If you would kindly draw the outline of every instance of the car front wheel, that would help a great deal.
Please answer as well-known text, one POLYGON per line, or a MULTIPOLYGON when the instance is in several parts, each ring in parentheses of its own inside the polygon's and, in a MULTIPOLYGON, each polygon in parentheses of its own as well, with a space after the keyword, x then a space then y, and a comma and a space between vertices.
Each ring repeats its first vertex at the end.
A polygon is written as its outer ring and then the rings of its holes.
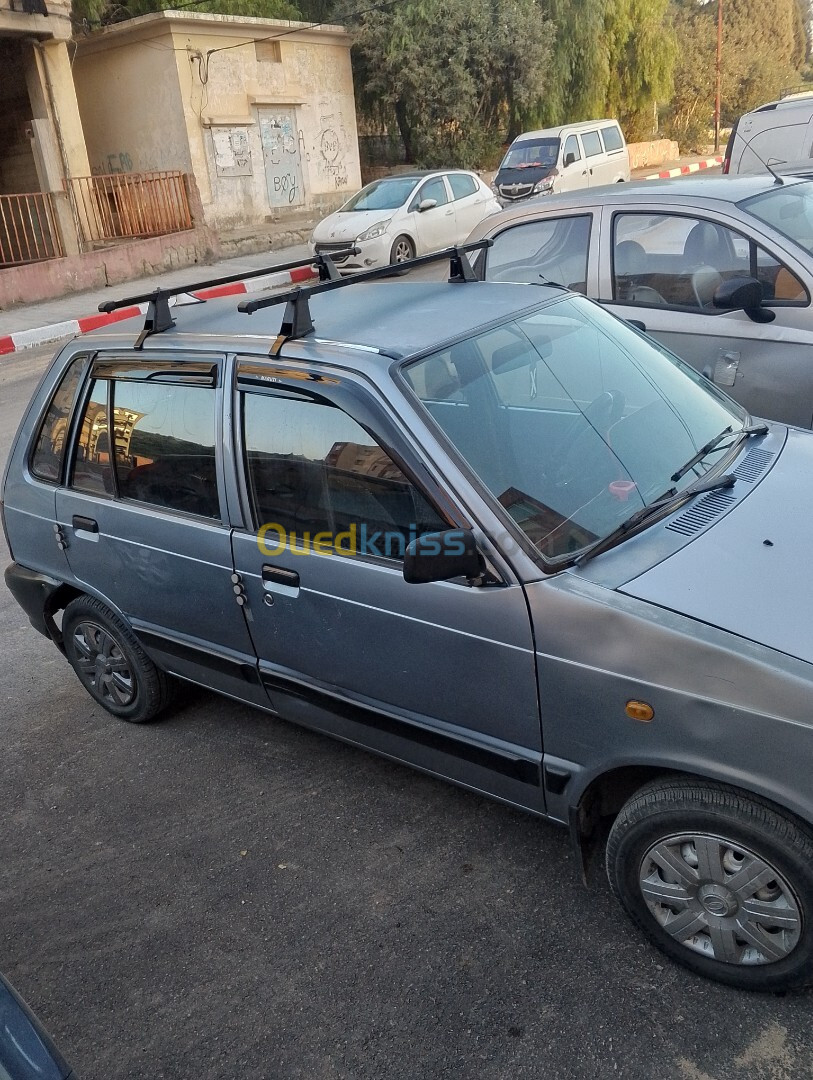
POLYGON ((401 235, 396 238, 392 245, 390 255, 390 264, 397 265, 415 257, 415 247, 411 239, 405 235, 401 235))
POLYGON ((67 657, 84 687, 97 702, 116 717, 134 723, 150 720, 167 706, 172 696, 172 684, 167 675, 153 664, 128 626, 120 618, 97 599, 83 596, 72 601, 65 609, 62 625, 63 640, 67 657))
POLYGON ((766 803, 720 784, 676 777, 655 783, 639 791, 621 810, 608 837, 606 860, 611 888, 631 918, 662 951, 700 974, 745 990, 782 991, 813 984, 813 834, 795 819, 766 803))

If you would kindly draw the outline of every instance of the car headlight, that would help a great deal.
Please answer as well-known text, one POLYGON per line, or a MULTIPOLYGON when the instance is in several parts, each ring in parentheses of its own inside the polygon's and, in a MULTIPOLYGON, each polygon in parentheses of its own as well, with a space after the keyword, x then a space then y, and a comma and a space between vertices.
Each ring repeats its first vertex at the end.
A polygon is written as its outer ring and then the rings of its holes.
POLYGON ((538 194, 552 189, 555 179, 554 175, 549 175, 536 183, 531 194, 538 194))
POLYGON ((496 196, 500 195, 499 189, 496 183, 492 182, 490 186, 492 193, 496 196))
POLYGON ((356 242, 362 242, 376 238, 384 234, 389 226, 391 219, 386 219, 376 223, 362 233, 356 238, 356 242))

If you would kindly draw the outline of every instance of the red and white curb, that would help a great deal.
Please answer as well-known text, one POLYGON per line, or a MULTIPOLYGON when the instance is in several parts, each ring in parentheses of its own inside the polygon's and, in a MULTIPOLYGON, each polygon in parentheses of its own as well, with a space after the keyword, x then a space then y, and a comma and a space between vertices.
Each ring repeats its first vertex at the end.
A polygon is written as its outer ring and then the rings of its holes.
POLYGON ((685 165, 662 171, 649 174, 641 178, 645 180, 662 179, 671 178, 696 172, 722 164, 723 159, 722 155, 719 155, 685 165))
MULTIPOLYGON (((64 337, 87 332, 120 321, 126 320, 146 311, 147 305, 142 304, 116 310, 108 314, 100 313, 0 336, 0 356, 52 342, 64 337)), ((190 294, 200 299, 211 299, 225 296, 265 290, 306 281, 315 276, 308 265, 294 270, 259 276, 195 291, 190 294)))

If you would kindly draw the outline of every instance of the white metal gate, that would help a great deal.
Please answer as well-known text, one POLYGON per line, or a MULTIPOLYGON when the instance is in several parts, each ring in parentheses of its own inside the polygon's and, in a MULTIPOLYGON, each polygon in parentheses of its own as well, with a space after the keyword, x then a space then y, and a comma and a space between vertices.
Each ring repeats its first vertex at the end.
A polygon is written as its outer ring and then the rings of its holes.
POLYGON ((272 207, 292 206, 302 204, 305 200, 303 180, 301 147, 294 108, 276 107, 258 110, 261 140, 263 151, 269 202, 272 207))

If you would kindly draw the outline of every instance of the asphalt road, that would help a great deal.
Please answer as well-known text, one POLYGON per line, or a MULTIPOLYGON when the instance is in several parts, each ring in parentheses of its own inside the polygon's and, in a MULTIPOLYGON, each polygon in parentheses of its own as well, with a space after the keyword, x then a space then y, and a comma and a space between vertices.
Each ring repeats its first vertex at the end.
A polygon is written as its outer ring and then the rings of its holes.
MULTIPOLYGON (((688 975, 651 949, 627 922, 601 878, 583 888, 564 832, 481 798, 208 693, 185 688, 171 716, 148 726, 128 726, 95 707, 57 651, 32 630, 8 593, 0 585, 0 792, 0 967, 39 1013, 82 1080, 290 1080, 625 1078, 669 1080, 795 1080, 813 1075, 812 995, 754 997, 688 975)), ((0 468, 5 460, 17 421, 51 353, 51 348, 0 359, 0 468)))

